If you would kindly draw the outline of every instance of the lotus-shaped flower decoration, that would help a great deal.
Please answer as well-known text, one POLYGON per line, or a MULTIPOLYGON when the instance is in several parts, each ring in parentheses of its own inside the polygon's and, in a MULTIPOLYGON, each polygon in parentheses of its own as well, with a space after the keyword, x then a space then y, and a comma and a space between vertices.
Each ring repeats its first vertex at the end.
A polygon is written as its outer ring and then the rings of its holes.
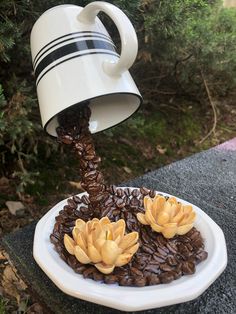
POLYGON ((101 273, 108 274, 112 272, 116 266, 122 266, 128 263, 138 249, 139 245, 137 242, 139 236, 137 232, 132 232, 125 235, 125 222, 122 218, 116 222, 111 222, 108 217, 104 217, 101 219, 94 218, 87 222, 86 222, 78 218, 72 232, 73 239, 67 234, 64 235, 64 244, 68 252, 76 257, 78 261, 84 264, 92 263, 101 273))
POLYGON ((153 230, 157 232, 162 233, 165 238, 171 238, 177 235, 181 235, 185 234, 193 227, 193 223, 196 217, 196 214, 193 210, 192 205, 184 205, 177 201, 175 197, 171 197, 167 199, 160 195, 156 195, 153 199, 146 196, 144 199, 144 204, 145 214, 139 213, 137 214, 137 218, 139 222, 145 225, 150 225, 153 230))

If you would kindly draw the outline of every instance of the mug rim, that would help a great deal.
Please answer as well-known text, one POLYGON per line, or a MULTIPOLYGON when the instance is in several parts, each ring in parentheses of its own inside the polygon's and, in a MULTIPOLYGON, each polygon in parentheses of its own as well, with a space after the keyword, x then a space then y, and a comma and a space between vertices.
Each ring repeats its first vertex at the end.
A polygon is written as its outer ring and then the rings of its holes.
POLYGON ((106 130, 108 130, 126 121, 133 115, 138 111, 143 103, 143 99, 142 96, 136 93, 128 92, 113 92, 115 93, 110 93, 104 94, 87 99, 81 101, 77 103, 71 105, 65 109, 62 110, 57 113, 48 120, 45 124, 43 128, 43 129, 46 133, 48 135, 52 138, 57 138, 57 136, 54 136, 47 132, 47 127, 48 125, 56 116, 69 108, 74 107, 72 106, 80 105, 83 103, 88 101, 89 102, 92 100, 106 96, 115 95, 131 95, 135 96, 139 99, 139 103, 137 109, 128 116, 128 117, 113 125, 96 132, 92 133, 93 134, 97 134, 106 130))

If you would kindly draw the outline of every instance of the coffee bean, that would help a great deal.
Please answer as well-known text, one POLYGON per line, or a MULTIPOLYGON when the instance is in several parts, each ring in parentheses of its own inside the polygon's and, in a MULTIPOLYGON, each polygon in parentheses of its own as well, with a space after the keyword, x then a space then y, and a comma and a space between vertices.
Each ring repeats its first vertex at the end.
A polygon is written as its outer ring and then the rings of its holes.
POLYGON ((119 199, 115 201, 116 206, 119 208, 123 208, 125 205, 124 201, 122 200, 124 199, 119 199))
POLYGON ((68 145, 72 144, 73 140, 73 138, 71 136, 67 135, 62 135, 60 138, 60 139, 63 143, 68 145))
POLYGON ((142 245, 142 250, 147 253, 149 254, 153 254, 155 251, 153 248, 147 245, 142 245))
POLYGON ((157 193, 153 190, 150 190, 149 195, 151 198, 154 198, 156 194, 157 193))
POLYGON ((133 280, 131 280, 133 279, 127 276, 125 276, 121 278, 119 282, 119 285, 124 286, 128 286, 132 285, 133 280))
POLYGON ((103 176, 101 172, 98 172, 96 179, 97 184, 98 183, 102 183, 104 180, 103 176))
POLYGON ((72 208, 77 208, 77 206, 76 202, 72 199, 68 199, 67 201, 68 205, 72 208))
POLYGON ((88 207, 84 206, 81 206, 79 210, 83 213, 85 214, 89 212, 89 211, 88 207))
POLYGON ((174 274, 171 272, 165 272, 159 275, 159 277, 161 282, 164 283, 169 283, 173 281, 174 279, 174 274))
POLYGON ((97 271, 93 273, 93 279, 96 281, 103 281, 104 277, 104 275, 98 271, 97 271))
POLYGON ((193 246, 189 243, 186 243, 186 246, 190 252, 191 251, 193 250, 193 246))
POLYGON ((104 282, 107 284, 112 284, 116 283, 118 278, 116 277, 118 276, 112 275, 105 275, 104 278, 104 282))
POLYGON ((92 272, 93 274, 96 270, 97 269, 93 267, 95 266, 91 266, 87 268, 83 271, 83 277, 86 278, 92 278, 92 272))
POLYGON ((160 265, 160 269, 166 272, 168 272, 172 270, 172 267, 169 265, 165 263, 161 264, 160 265))
POLYGON ((156 285, 160 283, 160 279, 159 276, 158 276, 154 274, 150 275, 152 276, 148 276, 147 281, 148 279, 148 284, 151 285, 156 285))
POLYGON ((85 205, 89 205, 90 203, 89 199, 87 195, 83 195, 81 199, 82 201, 85 205))
POLYGON ((143 277, 135 277, 133 281, 133 284, 138 287, 142 287, 146 285, 146 278, 142 276, 143 277))
POLYGON ((54 234, 51 234, 50 237, 51 244, 52 243, 55 245, 59 243, 60 242, 60 238, 59 240, 54 234))
POLYGON ((139 276, 143 276, 143 273, 141 271, 134 267, 131 267, 130 270, 133 275, 139 276))
POLYGON ((131 193, 133 197, 138 197, 140 193, 138 189, 134 189, 131 193))
POLYGON ((202 239, 199 237, 195 239, 195 240, 191 242, 193 247, 197 249, 198 249, 202 247, 202 239))
POLYGON ((182 272, 185 274, 191 274, 195 273, 195 267, 194 263, 190 262, 186 262, 188 261, 182 263, 182 272))
POLYGON ((76 142, 75 145, 75 149, 78 151, 82 152, 84 149, 83 145, 79 142, 76 142))
POLYGON ((140 190, 141 193, 145 196, 149 194, 150 190, 144 187, 141 187, 140 190))
POLYGON ((119 188, 118 188, 116 192, 117 196, 119 197, 123 197, 125 193, 124 193, 123 189, 119 188))
POLYGON ((166 261, 170 266, 174 266, 178 264, 176 259, 172 256, 168 256, 166 259, 166 261))
POLYGON ((136 198, 132 198, 130 201, 130 206, 133 208, 138 208, 140 204, 139 200, 136 198))
POLYGON ((124 192, 126 196, 130 196, 131 194, 131 189, 130 188, 126 188, 125 187, 124 192))
POLYGON ((197 253, 196 258, 198 262, 203 261, 206 259, 207 259, 208 255, 209 254, 205 251, 200 251, 202 252, 197 253))
POLYGON ((116 193, 116 186, 115 185, 111 185, 110 189, 112 194, 115 195, 116 193))
POLYGON ((166 256, 167 256, 168 253, 164 250, 164 247, 158 247, 157 250, 159 254, 160 252, 161 256, 165 257, 166 256))
POLYGON ((67 262, 67 258, 65 254, 61 253, 60 252, 60 256, 63 261, 67 262))
POLYGON ((145 268, 145 270, 151 272, 152 273, 159 274, 160 272, 159 266, 155 264, 148 264, 145 268))
POLYGON ((181 277, 182 276, 182 272, 183 271, 179 270, 176 269, 172 271, 172 273, 174 277, 175 280, 181 277))
POLYGON ((80 263, 78 261, 75 256, 71 255, 67 258, 67 262, 70 267, 75 268, 77 265, 78 267, 80 263))
POLYGON ((177 248, 175 244, 173 243, 169 243, 171 242, 167 243, 166 245, 170 252, 174 253, 174 255, 177 251, 177 248))
POLYGON ((73 197, 74 202, 78 204, 82 203, 82 202, 79 196, 75 195, 73 197))
POLYGON ((114 202, 112 198, 113 197, 109 197, 109 199, 108 197, 104 204, 105 207, 109 207, 108 206, 113 204, 114 202))
POLYGON ((141 233, 141 237, 143 242, 146 243, 146 244, 150 242, 150 238, 146 232, 147 231, 142 230, 141 233))
POLYGON ((165 259, 157 254, 155 253, 154 252, 153 257, 154 259, 160 263, 164 263, 165 261, 165 259))

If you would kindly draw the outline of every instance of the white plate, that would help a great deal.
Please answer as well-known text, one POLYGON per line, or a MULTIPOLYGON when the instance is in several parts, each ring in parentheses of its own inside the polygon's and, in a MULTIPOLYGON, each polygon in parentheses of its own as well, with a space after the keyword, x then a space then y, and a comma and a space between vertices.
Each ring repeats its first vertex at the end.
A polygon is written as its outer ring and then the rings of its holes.
MULTIPOLYGON (((218 225, 205 213, 199 208, 192 204, 181 199, 176 198, 184 204, 191 204, 197 213, 197 218, 195 224, 196 228, 201 232, 205 242, 205 249, 208 253, 208 258, 196 266, 196 274, 185 276, 168 284, 143 287, 126 287, 115 285, 108 285, 88 279, 84 279, 81 275, 75 273, 59 256, 49 238, 55 223, 55 218, 66 203, 66 200, 61 201, 50 210, 46 215, 41 218, 36 227, 34 239, 33 255, 37 263, 58 288, 67 294, 80 299, 125 311, 135 311, 161 307, 184 302, 194 299, 204 292, 225 269, 227 262, 227 254, 224 234, 218 225)), ((171 195, 161 192, 164 195, 170 196, 171 195)))

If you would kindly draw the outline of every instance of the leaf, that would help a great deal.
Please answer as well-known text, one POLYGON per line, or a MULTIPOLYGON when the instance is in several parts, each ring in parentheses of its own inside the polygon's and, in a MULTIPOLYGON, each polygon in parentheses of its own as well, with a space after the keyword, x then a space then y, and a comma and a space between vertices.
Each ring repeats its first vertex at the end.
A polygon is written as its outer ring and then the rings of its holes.
POLYGON ((159 154, 164 155, 166 153, 167 149, 168 148, 163 148, 159 145, 156 146, 156 150, 157 150, 159 154))
POLYGON ((78 181, 69 181, 69 183, 71 186, 81 190, 83 190, 81 186, 81 182, 80 181, 76 182, 78 181))
POLYGON ((131 174, 132 172, 132 170, 128 167, 124 166, 123 168, 126 173, 131 174))
POLYGON ((1 283, 4 290, 7 294, 15 298, 19 305, 20 299, 20 291, 24 291, 27 287, 23 281, 19 278, 16 272, 12 266, 8 265, 4 269, 1 283))

